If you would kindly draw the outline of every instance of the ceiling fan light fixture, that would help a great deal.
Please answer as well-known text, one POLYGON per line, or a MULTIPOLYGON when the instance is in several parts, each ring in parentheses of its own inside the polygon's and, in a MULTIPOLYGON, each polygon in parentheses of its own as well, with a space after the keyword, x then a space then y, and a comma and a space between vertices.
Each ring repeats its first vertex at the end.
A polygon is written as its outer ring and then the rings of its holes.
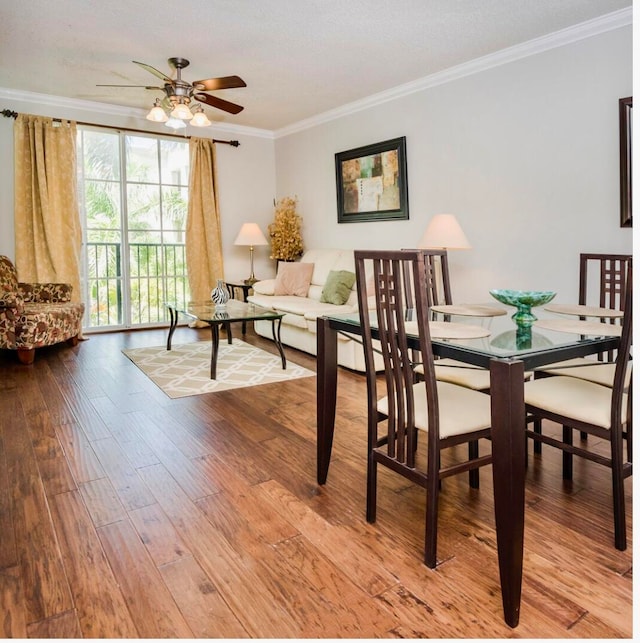
POLYGON ((166 121, 165 125, 170 128, 176 130, 184 128, 186 128, 186 124, 185 121, 171 117, 166 121))
POLYGON ((211 123, 200 105, 196 105, 194 108, 194 112, 193 117, 191 121, 191 125, 198 127, 206 127, 211 125, 211 123))
POLYGON ((168 63, 176 73, 174 78, 145 63, 132 61, 162 81, 163 87, 155 87, 144 85, 103 85, 111 87, 142 87, 146 89, 163 90, 166 95, 163 100, 157 99, 145 118, 152 122, 162 122, 175 129, 181 129, 187 126, 183 121, 192 121, 196 127, 210 127, 211 123, 199 104, 195 104, 192 113, 190 106, 193 98, 212 107, 234 115, 239 113, 243 110, 242 106, 204 92, 246 87, 245 81, 236 75, 203 79, 190 83, 182 79, 181 74, 182 70, 190 65, 189 60, 179 57, 168 58, 168 63))
POLYGON ((193 118, 193 114, 187 105, 179 101, 175 106, 170 115, 174 118, 185 120, 190 120, 193 118))
POLYGON ((160 99, 156 99, 155 103, 145 118, 153 122, 158 122, 162 123, 168 121, 168 117, 166 113, 163 109, 160 104, 160 99))

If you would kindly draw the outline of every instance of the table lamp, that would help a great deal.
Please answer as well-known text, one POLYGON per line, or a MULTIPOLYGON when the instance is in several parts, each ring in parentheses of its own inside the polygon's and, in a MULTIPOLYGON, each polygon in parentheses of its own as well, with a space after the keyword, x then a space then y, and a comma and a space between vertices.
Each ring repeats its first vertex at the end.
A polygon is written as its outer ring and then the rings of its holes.
POLYGON ((251 285, 257 281, 254 272, 254 259, 253 255, 255 246, 268 245, 268 242, 257 223, 244 223, 241 228, 235 240, 234 245, 245 246, 249 246, 250 250, 250 274, 249 278, 244 280, 245 284, 251 285))
POLYGON ((436 214, 430 221, 417 248, 453 249, 470 249, 471 246, 456 218, 454 214, 436 214))

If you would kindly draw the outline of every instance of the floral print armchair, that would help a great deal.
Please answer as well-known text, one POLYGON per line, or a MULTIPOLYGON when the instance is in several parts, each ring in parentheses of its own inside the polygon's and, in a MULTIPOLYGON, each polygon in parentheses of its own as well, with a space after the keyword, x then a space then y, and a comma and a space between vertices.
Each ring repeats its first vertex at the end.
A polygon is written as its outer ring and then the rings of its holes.
POLYGON ((18 359, 24 364, 30 364, 34 362, 36 348, 67 341, 71 345, 76 345, 81 330, 85 304, 70 302, 72 288, 69 284, 59 283, 18 283, 16 269, 8 257, 0 255, 0 349, 17 350, 18 359))

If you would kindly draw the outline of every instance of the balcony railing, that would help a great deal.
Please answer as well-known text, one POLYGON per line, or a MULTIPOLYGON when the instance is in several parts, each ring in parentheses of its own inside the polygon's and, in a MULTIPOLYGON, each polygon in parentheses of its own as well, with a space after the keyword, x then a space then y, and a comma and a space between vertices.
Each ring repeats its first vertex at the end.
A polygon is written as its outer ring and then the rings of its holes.
POLYGON ((88 301, 86 325, 91 328, 129 325, 124 310, 128 304, 131 327, 166 323, 168 318, 163 302, 167 299, 185 303, 189 300, 185 250, 184 244, 129 244, 129 282, 126 288, 123 279, 122 244, 105 242, 92 242, 86 244, 88 301), (128 292, 129 304, 125 303, 128 292))

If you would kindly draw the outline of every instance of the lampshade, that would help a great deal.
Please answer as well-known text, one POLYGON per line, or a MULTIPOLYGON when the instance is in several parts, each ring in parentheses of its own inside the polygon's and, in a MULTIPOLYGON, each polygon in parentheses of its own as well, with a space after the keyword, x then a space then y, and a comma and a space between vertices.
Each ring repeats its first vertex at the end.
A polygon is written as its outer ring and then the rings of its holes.
POLYGON ((191 126, 202 127, 206 127, 211 125, 210 121, 204 112, 201 106, 197 105, 194 109, 193 117, 191 121, 191 126))
POLYGON ((268 243, 259 226, 255 223, 244 223, 241 228, 235 240, 234 245, 245 246, 249 246, 250 250, 250 275, 248 279, 245 279, 245 284, 252 285, 257 281, 254 272, 254 246, 267 245, 268 243))
POLYGON ((234 245, 247 246, 254 246, 267 245, 268 242, 257 223, 244 223, 241 228, 235 240, 234 245))
POLYGON ((430 221, 418 245, 419 248, 458 249, 469 249, 471 246, 456 218, 453 214, 436 214, 430 221))
POLYGON ((171 113, 172 117, 184 120, 190 120, 193 118, 193 114, 187 105, 178 101, 171 113))
POLYGON ((207 127, 211 125, 210 121, 199 103, 194 103, 193 113, 189 106, 191 100, 187 97, 181 97, 171 96, 171 107, 163 108, 160 99, 156 99, 152 108, 146 116, 147 119, 153 122, 165 123, 167 127, 175 130, 187 127, 185 121, 191 121, 191 124, 197 127, 207 127), (170 115, 166 114, 170 109, 170 115))
POLYGON ((168 122, 168 117, 166 113, 162 108, 160 104, 160 99, 156 99, 155 103, 148 114, 147 113, 146 119, 155 122, 168 122))
POLYGON ((175 130, 179 129, 186 128, 186 123, 182 120, 175 118, 171 117, 166 121, 165 125, 170 128, 175 130))

